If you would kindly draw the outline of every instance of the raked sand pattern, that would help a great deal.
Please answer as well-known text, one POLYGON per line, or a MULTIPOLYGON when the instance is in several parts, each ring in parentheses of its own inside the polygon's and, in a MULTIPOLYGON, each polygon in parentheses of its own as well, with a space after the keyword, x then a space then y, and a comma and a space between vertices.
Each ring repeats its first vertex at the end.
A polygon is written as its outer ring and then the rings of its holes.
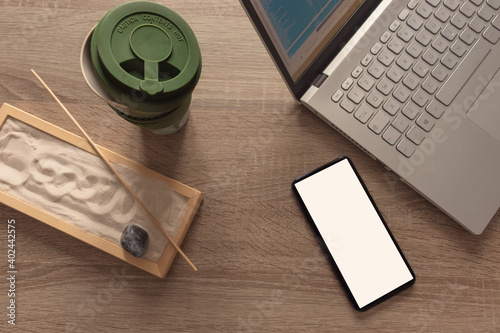
MULTIPOLYGON (((99 157, 52 136, 42 131, 13 118, 8 118, 0 131, 0 190, 54 216, 111 242, 119 246, 120 237, 127 224, 135 224, 146 230, 150 237, 149 246, 144 258, 157 262, 168 242, 142 209, 110 170, 99 157)), ((188 199, 171 189, 166 183, 147 177, 121 165, 112 164, 173 238, 177 234, 181 218, 188 199)))

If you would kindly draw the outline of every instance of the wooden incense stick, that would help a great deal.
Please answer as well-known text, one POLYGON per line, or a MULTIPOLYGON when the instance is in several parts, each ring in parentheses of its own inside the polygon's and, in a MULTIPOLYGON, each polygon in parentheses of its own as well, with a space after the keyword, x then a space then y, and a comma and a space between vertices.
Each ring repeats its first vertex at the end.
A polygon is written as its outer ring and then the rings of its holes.
POLYGON ((196 272, 198 270, 194 265, 179 247, 176 243, 168 234, 148 209, 145 205, 138 197, 131 188, 117 171, 111 164, 108 160, 85 131, 58 98, 41 78, 32 68, 31 71, 52 96, 61 107, 67 114, 74 123, 84 135, 88 142, 105 163, 112 171, 118 178, 125 187, 143 209, 151 220, 155 223, 158 228, 175 248, 183 257, 196 272))

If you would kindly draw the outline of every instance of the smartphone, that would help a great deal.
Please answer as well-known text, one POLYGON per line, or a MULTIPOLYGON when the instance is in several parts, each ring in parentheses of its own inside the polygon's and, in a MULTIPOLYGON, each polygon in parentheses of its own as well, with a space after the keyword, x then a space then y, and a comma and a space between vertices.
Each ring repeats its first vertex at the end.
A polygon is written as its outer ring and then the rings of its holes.
POLYGON ((363 182, 350 159, 346 157, 339 157, 333 161, 293 181, 292 189, 298 200, 317 237, 355 309, 364 311, 410 286, 415 282, 415 276, 363 182))

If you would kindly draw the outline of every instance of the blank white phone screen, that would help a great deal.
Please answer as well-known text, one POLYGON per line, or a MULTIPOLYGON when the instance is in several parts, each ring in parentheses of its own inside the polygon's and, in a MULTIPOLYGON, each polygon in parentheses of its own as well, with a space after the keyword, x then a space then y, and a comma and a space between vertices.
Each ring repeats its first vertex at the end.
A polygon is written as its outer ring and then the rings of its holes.
POLYGON ((296 188, 301 198, 324 241, 359 308, 362 308, 413 279, 412 275, 357 177, 348 160, 344 159, 296 183, 296 188))

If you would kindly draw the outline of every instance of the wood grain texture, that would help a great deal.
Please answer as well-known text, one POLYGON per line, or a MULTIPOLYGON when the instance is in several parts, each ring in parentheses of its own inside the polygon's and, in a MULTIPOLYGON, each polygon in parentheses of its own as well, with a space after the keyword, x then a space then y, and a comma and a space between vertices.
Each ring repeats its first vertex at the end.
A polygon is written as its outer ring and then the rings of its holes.
MULTIPOLYGON (((16 219, 17 279, 17 329, 21 332, 359 332, 478 332, 491 333, 500 331, 500 217, 498 213, 481 237, 471 235, 311 113, 295 103, 239 4, 236 0, 185 0, 159 1, 183 16, 193 29, 201 46, 203 61, 202 76, 193 96, 190 119, 182 130, 170 136, 158 136, 138 128, 120 119, 87 87, 80 72, 79 59, 81 45, 87 33, 106 12, 122 1, 32 0, 0 0, 2 19, 0 23, 0 103, 6 102, 73 132, 78 132, 29 72, 32 67, 43 77, 96 143, 205 193, 205 199, 181 247, 200 271, 194 272, 180 257, 176 258, 166 279, 159 279, 5 206, 0 206, 0 279, 5 281, 7 268, 7 219, 16 219), (417 283, 405 292, 362 314, 352 309, 290 191, 292 179, 340 155, 346 155, 352 158, 417 276, 417 283)), ((0 286, 0 332, 11 328, 6 323, 7 283, 0 286)))

